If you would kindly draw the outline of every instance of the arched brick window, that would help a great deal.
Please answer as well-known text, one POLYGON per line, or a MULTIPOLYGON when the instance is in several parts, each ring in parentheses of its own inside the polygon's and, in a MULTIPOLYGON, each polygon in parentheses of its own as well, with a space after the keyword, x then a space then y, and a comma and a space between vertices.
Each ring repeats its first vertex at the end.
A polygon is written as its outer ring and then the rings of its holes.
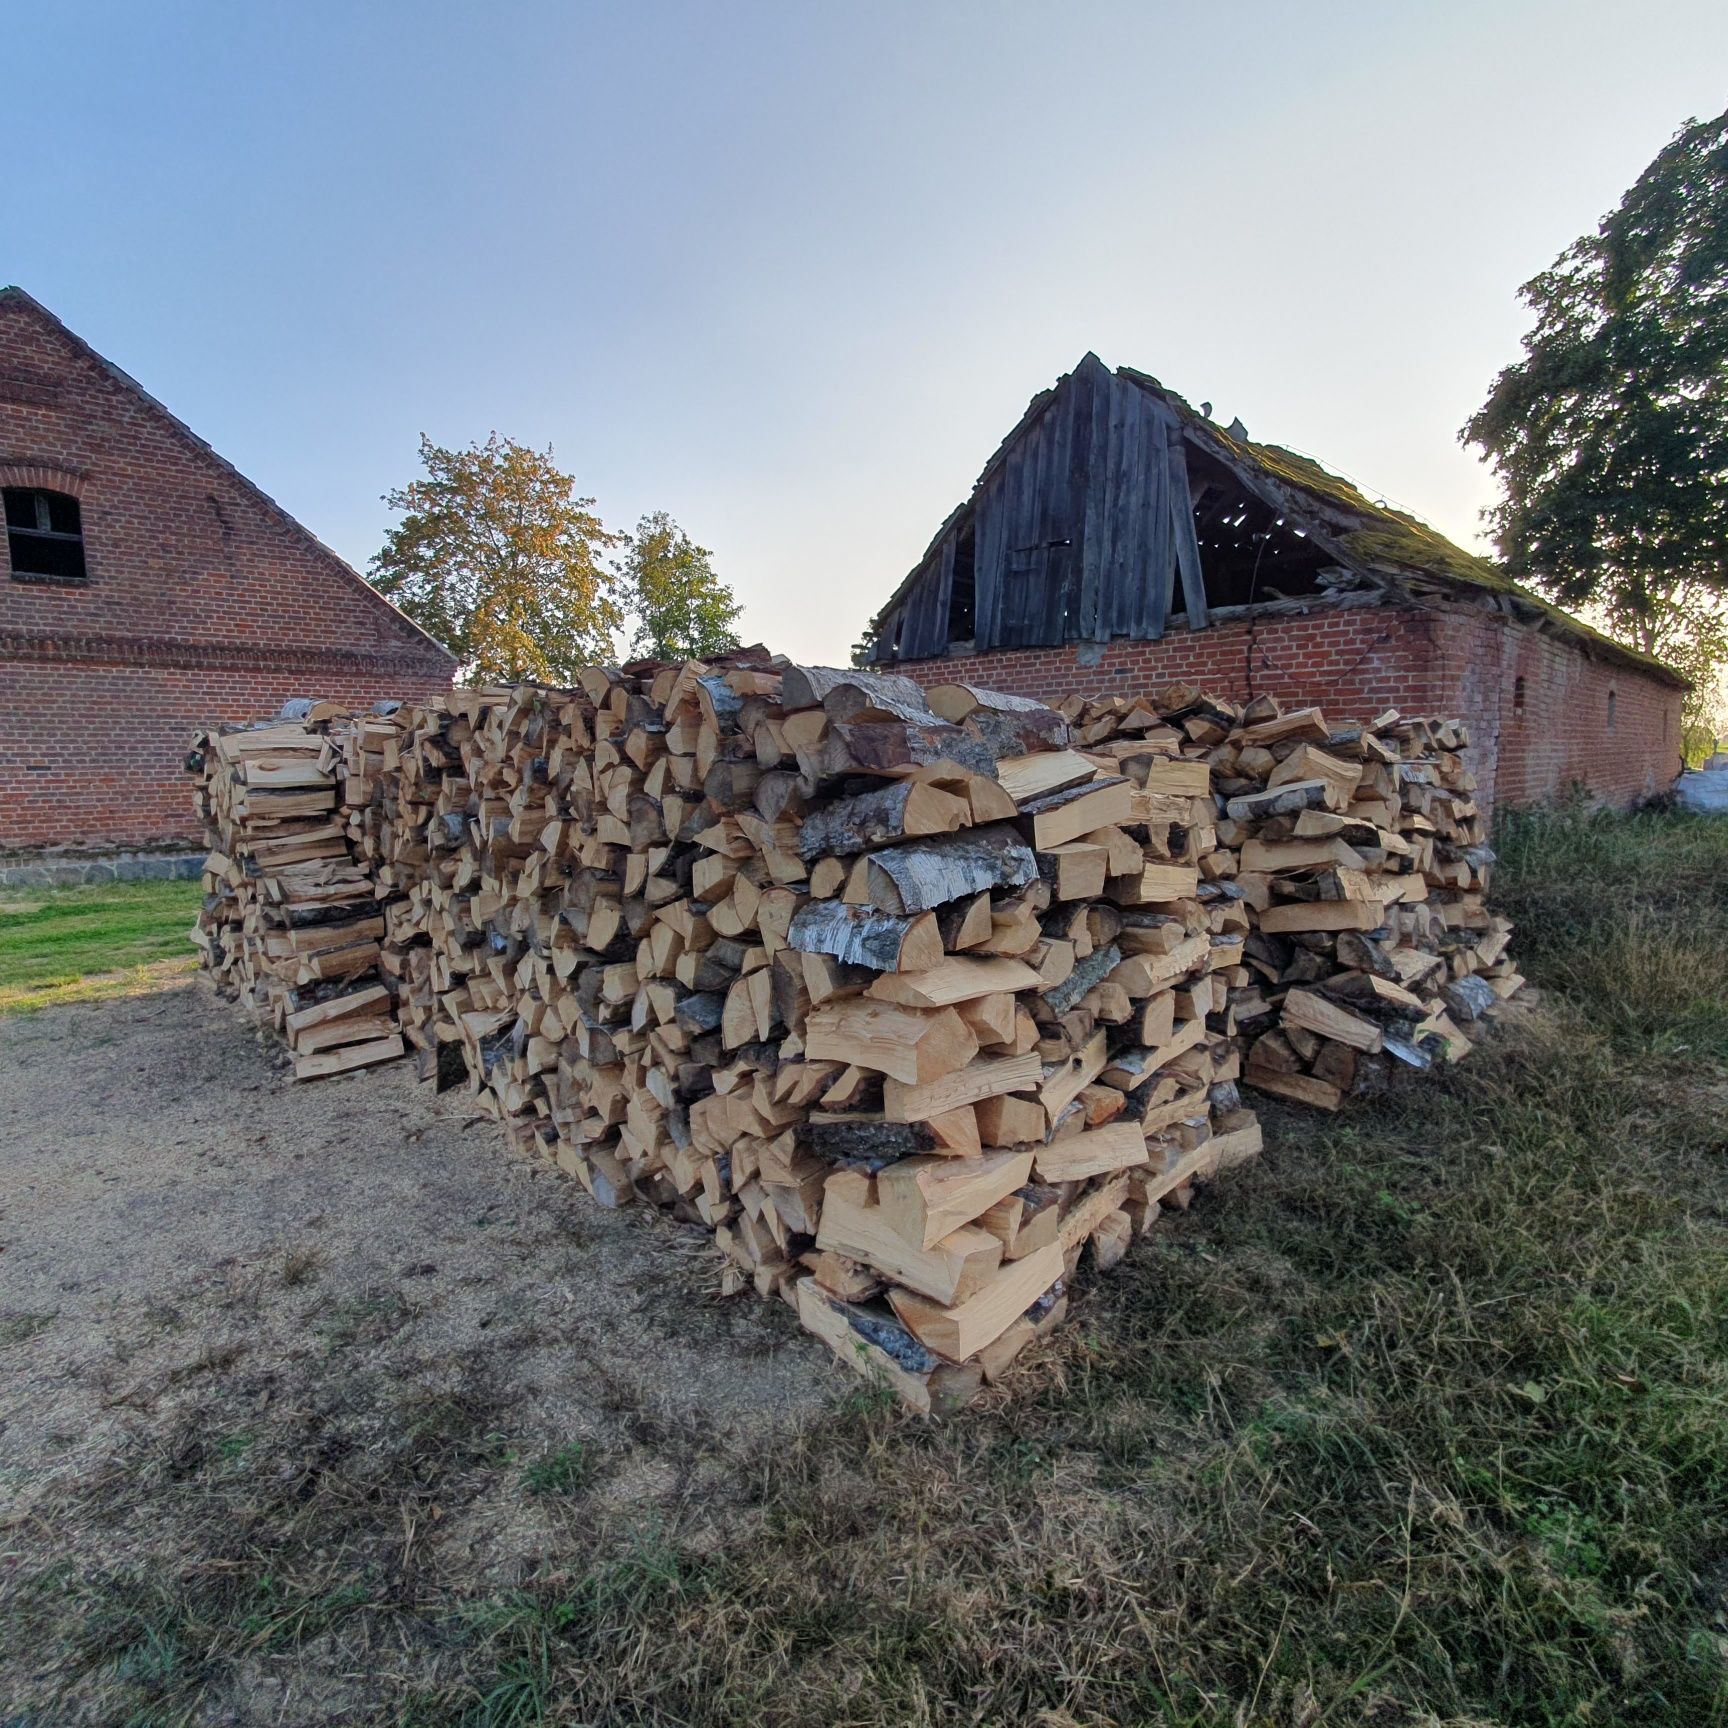
POLYGON ((79 584, 88 579, 80 501, 71 494, 42 487, 9 485, 0 489, 3 500, 10 576, 16 581, 79 584))
POLYGON ((1514 714, 1520 716, 1524 713, 1526 702, 1526 680, 1522 674, 1515 676, 1513 698, 1514 714))
POLYGON ((1617 693, 1612 689, 1608 692, 1607 701, 1606 729, 1609 734, 1615 733, 1617 718, 1617 693))

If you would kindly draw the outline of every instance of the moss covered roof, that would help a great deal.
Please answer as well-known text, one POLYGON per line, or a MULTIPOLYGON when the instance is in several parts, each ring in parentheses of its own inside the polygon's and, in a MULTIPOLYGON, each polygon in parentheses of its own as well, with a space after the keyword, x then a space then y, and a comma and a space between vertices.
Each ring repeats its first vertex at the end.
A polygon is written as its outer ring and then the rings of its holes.
POLYGON ((1617 641, 1510 577, 1495 560, 1465 550, 1413 515, 1370 501, 1355 485, 1306 456, 1281 447, 1233 437, 1152 377, 1123 368, 1120 373, 1159 395, 1184 419, 1189 433, 1232 465, 1251 467, 1282 488, 1294 489, 1316 503, 1334 544, 1352 560, 1394 576, 1415 575, 1468 586, 1501 595, 1540 614, 1563 631, 1584 639, 1604 654, 1684 686, 1685 678, 1658 658, 1617 641))

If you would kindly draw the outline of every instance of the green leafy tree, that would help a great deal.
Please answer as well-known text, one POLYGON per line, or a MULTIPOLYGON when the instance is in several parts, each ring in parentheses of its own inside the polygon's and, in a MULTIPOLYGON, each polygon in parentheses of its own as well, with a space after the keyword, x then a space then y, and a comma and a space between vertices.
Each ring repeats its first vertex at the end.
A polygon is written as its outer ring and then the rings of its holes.
POLYGON ((1654 652, 1665 615, 1688 592, 1728 587, 1728 115, 1684 126, 1595 232, 1580 239, 1520 292, 1537 317, 1520 361, 1504 370, 1460 437, 1481 447, 1503 486, 1503 501, 1487 515, 1509 571, 1571 607, 1598 600, 1636 644, 1654 652))
POLYGON ((665 511, 643 516, 618 568, 627 604, 637 620, 630 650, 638 656, 666 660, 700 659, 722 653, 740 645, 733 627, 741 609, 729 586, 713 570, 710 550, 697 545, 665 511))
POLYGON ((426 475, 384 498, 402 516, 371 563, 372 584, 458 656, 468 676, 484 680, 532 679, 569 683, 577 668, 611 658, 612 633, 623 622, 612 575, 599 558, 623 538, 607 532, 592 509, 594 499, 577 496, 574 480, 554 466, 551 450, 537 451, 494 434, 464 450, 444 449, 423 436, 419 448, 426 475))
POLYGON ((1584 608, 1592 623, 1621 640, 1639 644, 1692 681, 1682 703, 1682 754, 1693 766, 1708 756, 1723 733, 1728 699, 1728 606, 1719 587, 1701 582, 1682 582, 1652 593, 1650 611, 1638 617, 1607 603, 1584 608))

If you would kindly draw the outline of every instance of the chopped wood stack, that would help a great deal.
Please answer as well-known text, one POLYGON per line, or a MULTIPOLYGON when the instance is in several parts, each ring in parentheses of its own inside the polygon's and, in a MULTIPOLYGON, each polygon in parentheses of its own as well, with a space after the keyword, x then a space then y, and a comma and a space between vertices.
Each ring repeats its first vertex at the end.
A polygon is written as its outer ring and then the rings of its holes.
POLYGON ((1155 808, 1112 756, 1072 752, 1061 717, 1041 704, 957 688, 927 696, 908 680, 744 658, 725 664, 589 672, 578 690, 478 689, 359 724, 345 737, 350 838, 390 903, 383 960, 425 1074, 468 1083, 518 1140, 540 1147, 610 1206, 642 1197, 710 1227, 730 1262, 729 1282, 781 1295, 848 1361, 881 1372, 920 1408, 952 1406, 1061 1313, 1066 1284, 1086 1250, 1105 1267, 1195 1182, 1259 1149, 1258 1127, 1236 1093, 1237 1052, 1210 1025, 1243 947, 1198 901, 1199 860, 1215 843, 1203 764, 1177 806, 1155 808))
POLYGON ((284 1039, 293 1057, 296 1078, 314 1078, 362 1067, 404 1054, 392 998, 379 973, 384 932, 371 872, 356 862, 345 837, 336 759, 325 730, 343 711, 300 702, 301 715, 258 726, 197 735, 186 767, 200 777, 195 799, 210 847, 203 874, 204 897, 193 937, 218 988, 240 1000, 258 1023, 284 1039))
POLYGON ((1351 1093, 1375 1089, 1393 1062, 1424 1069, 1437 1057, 1461 1058, 1471 1046, 1462 1028, 1490 1012, 1524 982, 1507 955, 1511 926, 1484 903, 1493 856, 1461 755, 1469 736, 1459 721, 1404 719, 1391 710, 1363 723, 1333 728, 1316 707, 1286 712, 1268 697, 1241 708, 1177 687, 1152 702, 1075 702, 1064 707, 1082 737, 1098 743, 1126 729, 1144 737, 1176 735, 1182 752, 1205 760, 1222 817, 1209 892, 1238 902, 1246 918, 1248 980, 1230 996, 1229 1026, 1246 1045, 1245 1081, 1260 1090, 1332 1111, 1351 1093))
POLYGON ((1260 1149, 1236 1082, 1331 1108, 1398 1059, 1418 1065, 1469 1048, 1460 1028, 1516 988, 1504 922, 1484 909, 1488 854, 1455 724, 1382 717, 1346 729, 1262 699, 1241 708, 1187 691, 1065 706, 863 672, 795 667, 752 650, 716 663, 589 670, 576 689, 486 687, 324 728, 229 734, 209 741, 204 803, 214 839, 203 939, 210 968, 288 1033, 326 985, 379 990, 428 1079, 468 1086, 518 1143, 546 1153, 607 1206, 645 1200, 713 1230, 731 1287, 781 1295, 846 1362, 885 1377, 919 1409, 953 1408, 1059 1317, 1082 1258, 1105 1269, 1198 1181, 1260 1149), (290 785, 316 801, 299 810, 273 804, 290 785))

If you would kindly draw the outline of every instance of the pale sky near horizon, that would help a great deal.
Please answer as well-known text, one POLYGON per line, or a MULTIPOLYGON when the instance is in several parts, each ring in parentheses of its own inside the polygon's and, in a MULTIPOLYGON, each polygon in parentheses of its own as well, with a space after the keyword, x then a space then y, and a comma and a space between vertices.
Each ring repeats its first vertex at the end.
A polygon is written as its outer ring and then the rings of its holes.
POLYGON ((10 11, 0 132, 11 172, 0 279, 27 288, 359 568, 391 520, 380 495, 414 476, 418 436, 461 445, 496 430, 554 452, 615 529, 663 507, 708 547, 744 604, 743 633, 808 661, 839 661, 1027 403, 1088 350, 1146 371, 1259 438, 1296 447, 1469 544, 1493 481, 1454 436, 1527 326, 1516 288, 1598 220, 1684 121, 1728 103, 1728 5, 1690 0, 1368 4, 840 3, 170 4, 57 2, 10 11))

